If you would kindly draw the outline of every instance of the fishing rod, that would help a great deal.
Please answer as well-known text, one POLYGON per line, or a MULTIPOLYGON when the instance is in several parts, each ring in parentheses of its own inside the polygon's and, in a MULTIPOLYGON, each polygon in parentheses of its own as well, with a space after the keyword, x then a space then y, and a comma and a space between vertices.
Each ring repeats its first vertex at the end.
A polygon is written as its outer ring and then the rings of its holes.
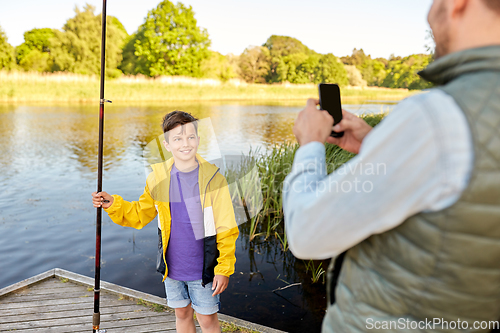
MULTIPOLYGON (((101 59, 100 84, 99 126, 98 164, 98 171, 97 192, 100 193, 102 189, 103 150, 104 114, 104 104, 107 102, 111 103, 112 102, 104 99, 105 64, 106 32, 106 0, 103 0, 102 19, 101 59)), ((95 266, 94 308, 93 319, 93 333, 105 333, 106 329, 99 329, 100 323, 100 311, 99 307, 100 297, 100 279, 101 257, 101 233, 102 211, 102 207, 97 207, 96 224, 96 243, 95 266)))

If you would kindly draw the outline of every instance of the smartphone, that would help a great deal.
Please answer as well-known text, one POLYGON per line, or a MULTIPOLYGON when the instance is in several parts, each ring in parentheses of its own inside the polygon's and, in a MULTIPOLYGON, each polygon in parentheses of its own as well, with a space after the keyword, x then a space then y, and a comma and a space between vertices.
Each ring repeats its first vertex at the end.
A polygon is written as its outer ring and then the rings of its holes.
MULTIPOLYGON (((319 92, 320 110, 326 110, 333 117, 334 121, 334 125, 338 124, 342 119, 342 112, 340 90, 339 86, 336 84, 329 84, 322 83, 318 84, 319 92)), ((336 132, 332 130, 330 136, 337 138, 344 136, 344 132, 336 132)))

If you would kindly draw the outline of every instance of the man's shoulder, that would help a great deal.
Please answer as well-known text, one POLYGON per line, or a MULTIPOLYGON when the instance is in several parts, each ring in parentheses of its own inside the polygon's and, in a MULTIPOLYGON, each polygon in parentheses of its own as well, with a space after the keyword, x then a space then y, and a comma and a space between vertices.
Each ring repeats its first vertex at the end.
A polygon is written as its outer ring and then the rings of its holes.
POLYGON ((460 109, 453 97, 452 97, 438 87, 430 90, 411 96, 398 103, 390 113, 382 120, 383 127, 388 126, 392 124, 396 126, 401 126, 406 124, 414 128, 416 123, 427 123, 427 126, 431 125, 435 125, 451 117, 456 117, 456 113, 461 113, 460 109))
POLYGON ((399 110, 403 108, 425 108, 426 110, 433 109, 440 109, 443 104, 455 103, 453 97, 448 94, 440 88, 434 88, 411 96, 406 98, 398 104, 395 110, 399 110))
POLYGON ((432 89, 427 91, 411 96, 398 103, 394 108, 365 138, 361 150, 364 151, 369 147, 387 143, 397 138, 399 142, 405 142, 406 147, 429 144, 428 140, 433 139, 450 120, 458 117, 460 110, 453 98, 440 89, 432 89))

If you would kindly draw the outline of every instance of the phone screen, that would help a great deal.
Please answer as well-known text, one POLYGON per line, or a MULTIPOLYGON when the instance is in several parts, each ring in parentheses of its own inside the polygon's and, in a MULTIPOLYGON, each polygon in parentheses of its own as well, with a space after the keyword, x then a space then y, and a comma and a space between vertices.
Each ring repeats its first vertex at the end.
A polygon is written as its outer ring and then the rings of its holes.
MULTIPOLYGON (((320 108, 329 112, 329 113, 334 119, 334 126, 342 120, 342 109, 341 104, 340 89, 337 84, 325 84, 323 83, 319 85, 320 108)), ((338 137, 343 136, 343 132, 337 133, 332 131, 331 136, 338 137)))

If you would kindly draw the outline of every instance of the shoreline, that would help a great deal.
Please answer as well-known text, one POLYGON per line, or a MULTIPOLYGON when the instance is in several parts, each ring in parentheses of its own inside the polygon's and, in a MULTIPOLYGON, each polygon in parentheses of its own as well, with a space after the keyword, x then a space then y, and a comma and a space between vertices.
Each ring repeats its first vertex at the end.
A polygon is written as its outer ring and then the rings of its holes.
MULTIPOLYGON (((105 89, 105 98, 119 104, 139 105, 172 102, 213 102, 272 103, 298 105, 303 105, 308 98, 317 98, 318 94, 316 84, 249 84, 239 80, 231 80, 224 82, 212 79, 177 77, 146 78, 141 76, 131 77, 124 77, 106 80, 105 89)), ((66 73, 56 73, 52 74, 27 72, 12 72, 0 71, 0 104, 51 103, 64 104, 71 103, 88 104, 99 103, 99 82, 98 77, 66 73)), ((343 101, 363 101, 367 100, 398 101, 420 92, 403 89, 395 89, 379 87, 342 87, 341 92, 343 101)))

